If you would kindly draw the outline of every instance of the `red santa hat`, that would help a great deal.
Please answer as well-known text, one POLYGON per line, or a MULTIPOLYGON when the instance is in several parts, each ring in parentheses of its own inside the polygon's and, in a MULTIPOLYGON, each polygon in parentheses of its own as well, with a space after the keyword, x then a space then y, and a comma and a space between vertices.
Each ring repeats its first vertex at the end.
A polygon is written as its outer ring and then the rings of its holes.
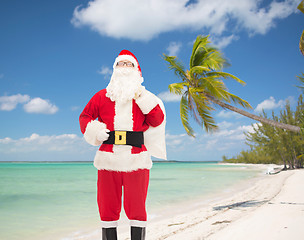
POLYGON ((141 77, 142 75, 142 74, 140 66, 137 59, 133 53, 127 50, 122 50, 119 54, 117 58, 116 57, 113 67, 114 69, 119 61, 127 60, 133 63, 135 67, 136 68, 137 68, 140 73, 141 77))

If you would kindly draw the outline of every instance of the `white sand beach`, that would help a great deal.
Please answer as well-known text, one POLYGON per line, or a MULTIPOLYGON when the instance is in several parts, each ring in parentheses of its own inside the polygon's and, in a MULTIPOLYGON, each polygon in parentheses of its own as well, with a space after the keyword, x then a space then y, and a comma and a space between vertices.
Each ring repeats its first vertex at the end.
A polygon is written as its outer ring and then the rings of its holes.
MULTIPOLYGON (((303 226, 304 218, 304 170, 292 170, 281 172, 275 175, 266 175, 255 179, 240 186, 232 192, 221 193, 221 195, 210 197, 209 201, 205 200, 201 202, 190 202, 179 206, 162 213, 161 219, 158 218, 150 220, 147 228, 146 240, 150 240, 196 240, 200 239, 221 240, 227 239, 231 240, 246 239, 272 239, 270 240, 291 239, 296 240, 304 239, 304 230, 303 226)), ((119 234, 119 240, 125 240, 130 239, 129 234, 126 228, 122 227, 119 234)), ((263 166, 267 171, 267 166, 263 166)))

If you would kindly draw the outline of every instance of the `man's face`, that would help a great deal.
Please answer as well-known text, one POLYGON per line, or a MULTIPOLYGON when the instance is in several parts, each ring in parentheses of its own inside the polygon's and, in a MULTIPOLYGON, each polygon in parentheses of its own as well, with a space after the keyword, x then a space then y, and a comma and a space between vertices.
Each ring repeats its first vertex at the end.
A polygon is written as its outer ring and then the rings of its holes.
POLYGON ((123 59, 117 63, 113 70, 113 74, 112 74, 110 83, 107 87, 107 96, 111 98, 112 101, 121 101, 123 102, 128 100, 132 100, 135 96, 135 95, 142 87, 141 83, 144 81, 138 69, 134 65, 131 61, 125 60, 123 59))
POLYGON ((131 62, 127 60, 121 60, 123 61, 119 61, 116 66, 116 67, 121 68, 134 68, 134 64, 131 62))

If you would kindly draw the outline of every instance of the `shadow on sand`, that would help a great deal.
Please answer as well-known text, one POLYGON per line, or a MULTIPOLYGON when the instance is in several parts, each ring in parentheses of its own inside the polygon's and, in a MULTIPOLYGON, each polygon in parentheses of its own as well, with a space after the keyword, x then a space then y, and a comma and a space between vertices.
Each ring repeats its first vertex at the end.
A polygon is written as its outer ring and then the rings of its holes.
POLYGON ((250 200, 248 201, 239 202, 232 204, 228 205, 220 206, 213 207, 213 210, 219 211, 227 208, 228 209, 241 208, 254 207, 259 206, 267 202, 268 202, 268 200, 262 201, 250 200))

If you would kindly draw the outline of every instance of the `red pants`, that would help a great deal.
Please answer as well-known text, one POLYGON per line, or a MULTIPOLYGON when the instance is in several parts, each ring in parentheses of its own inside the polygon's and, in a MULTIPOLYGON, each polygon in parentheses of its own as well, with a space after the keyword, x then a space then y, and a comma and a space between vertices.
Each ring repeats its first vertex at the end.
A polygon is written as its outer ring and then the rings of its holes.
POLYGON ((123 197, 124 209, 127 216, 131 223, 131 226, 135 226, 144 227, 147 221, 147 217, 145 205, 149 181, 149 169, 138 169, 140 170, 129 172, 122 172, 102 170, 98 170, 97 195, 97 199, 102 227, 116 227, 119 219, 121 210, 122 188, 123 186, 123 197))

